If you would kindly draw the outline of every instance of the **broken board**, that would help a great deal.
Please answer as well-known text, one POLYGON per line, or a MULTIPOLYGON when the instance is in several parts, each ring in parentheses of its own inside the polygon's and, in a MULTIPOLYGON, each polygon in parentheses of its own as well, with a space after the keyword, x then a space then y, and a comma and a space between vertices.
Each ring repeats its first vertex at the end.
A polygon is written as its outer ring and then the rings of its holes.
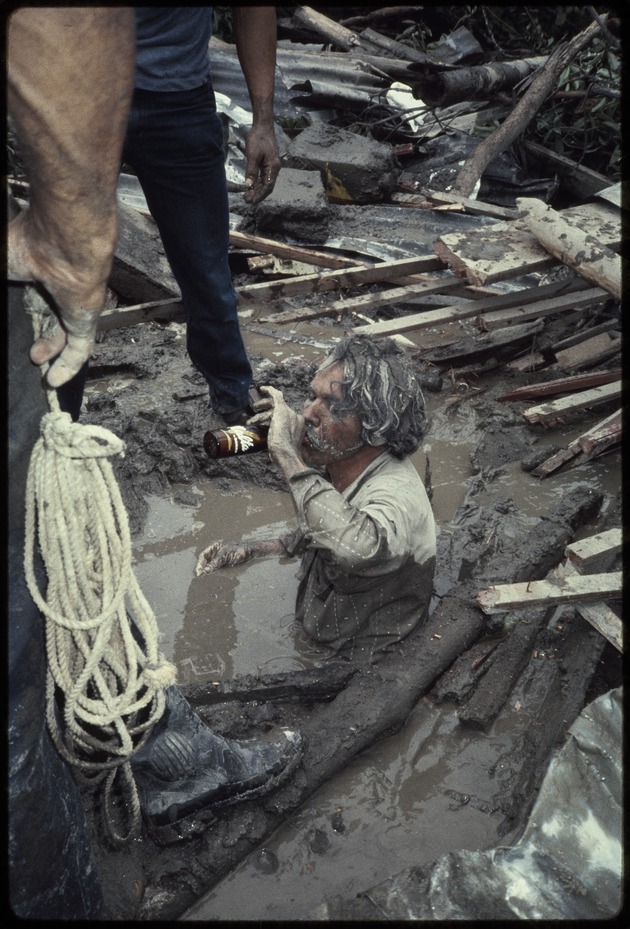
POLYGON ((544 580, 493 586, 479 592, 476 599, 478 604, 485 613, 491 614, 517 608, 525 608, 546 604, 585 601, 598 601, 609 598, 622 596, 622 571, 581 576, 577 574, 558 578, 549 578, 544 580))
POLYGON ((597 387, 531 407, 523 411, 522 415, 531 424, 543 422, 547 422, 567 413, 593 407, 617 398, 621 396, 622 384, 620 379, 597 387))
MULTIPOLYGON (((560 263, 550 255, 529 231, 522 220, 515 220, 461 233, 453 233, 439 237, 434 244, 434 252, 452 271, 472 284, 481 285, 514 277, 516 273, 524 274, 546 270, 560 263)), ((562 210, 560 214, 563 219, 588 233, 597 237, 601 244, 613 249, 619 246, 621 239, 621 220, 619 210, 607 203, 588 203, 562 210)))

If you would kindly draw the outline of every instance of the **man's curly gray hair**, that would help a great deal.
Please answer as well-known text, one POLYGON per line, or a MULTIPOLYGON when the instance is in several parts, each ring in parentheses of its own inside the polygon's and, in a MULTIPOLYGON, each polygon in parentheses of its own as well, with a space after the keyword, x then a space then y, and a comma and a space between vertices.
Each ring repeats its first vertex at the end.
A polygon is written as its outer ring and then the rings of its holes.
POLYGON ((342 399, 332 403, 330 411, 335 418, 342 418, 351 413, 358 415, 362 425, 361 439, 369 445, 385 444, 392 455, 401 459, 418 449, 425 433, 426 423, 424 398, 412 362, 403 348, 391 338, 376 339, 365 335, 351 335, 342 338, 320 366, 320 370, 336 363, 343 364, 342 399))

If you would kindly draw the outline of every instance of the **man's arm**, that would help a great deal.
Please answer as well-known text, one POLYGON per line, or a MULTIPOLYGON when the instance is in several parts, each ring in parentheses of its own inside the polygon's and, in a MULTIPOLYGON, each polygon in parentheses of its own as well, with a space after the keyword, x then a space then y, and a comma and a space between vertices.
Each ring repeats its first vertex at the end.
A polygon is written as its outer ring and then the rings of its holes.
POLYGON ((55 388, 66 382, 79 370, 92 351, 97 321, 105 302, 106 288, 117 237, 116 185, 133 86, 135 59, 135 27, 132 7, 19 8, 8 20, 8 105, 30 182, 30 206, 8 225, 8 277, 13 280, 41 282, 55 302, 61 324, 49 338, 36 341, 31 350, 31 360, 42 365, 61 353, 48 375, 49 384, 55 388))
POLYGON ((276 7, 250 6, 234 6, 233 11, 235 37, 238 56, 247 86, 252 108, 253 123, 246 142, 246 185, 251 188, 244 196, 246 202, 258 203, 272 192, 281 165, 274 129, 274 98, 277 34, 276 7))
POLYGON ((254 558, 273 555, 284 556, 288 554, 282 539, 270 539, 247 542, 240 542, 219 540, 212 543, 201 552, 198 558, 195 570, 196 576, 213 572, 224 567, 231 567, 245 563, 254 558))

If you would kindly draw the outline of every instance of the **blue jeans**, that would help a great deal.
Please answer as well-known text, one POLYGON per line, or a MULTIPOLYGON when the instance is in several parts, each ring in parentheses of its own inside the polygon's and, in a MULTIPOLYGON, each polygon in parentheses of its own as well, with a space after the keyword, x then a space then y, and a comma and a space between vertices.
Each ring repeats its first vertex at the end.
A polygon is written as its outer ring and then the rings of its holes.
MULTIPOLYGON (((31 452, 38 435, 42 415, 48 411, 39 369, 29 362, 28 352, 33 340, 32 322, 22 306, 23 285, 10 284, 8 298, 8 538, 7 553, 8 609, 7 632, 8 656, 8 827, 9 893, 12 912, 25 919, 98 919, 102 904, 102 891, 91 848, 89 830, 78 788, 71 772, 54 747, 47 728, 45 716, 45 686, 46 662, 43 619, 26 586, 23 564, 26 475, 31 452)), ((40 589, 45 591, 45 570, 39 559, 35 566, 40 589)))
POLYGON ((228 261, 229 233, 229 210, 225 177, 222 122, 217 114, 212 86, 208 84, 190 91, 158 92, 135 90, 122 160, 134 169, 144 192, 150 211, 157 224, 168 261, 179 286, 187 316, 187 349, 192 362, 208 382, 211 402, 220 413, 231 413, 244 408, 248 402, 248 390, 252 382, 252 371, 242 339, 237 316, 237 302, 228 261))

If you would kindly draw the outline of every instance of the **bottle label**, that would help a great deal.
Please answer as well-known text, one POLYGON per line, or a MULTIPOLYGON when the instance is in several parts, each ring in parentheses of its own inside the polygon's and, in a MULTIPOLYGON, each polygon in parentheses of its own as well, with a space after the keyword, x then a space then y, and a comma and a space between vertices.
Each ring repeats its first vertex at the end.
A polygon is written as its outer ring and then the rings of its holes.
POLYGON ((228 442, 228 454, 236 454, 248 452, 254 447, 254 445, 260 443, 260 433, 248 430, 246 426, 234 426, 225 432, 228 442))

